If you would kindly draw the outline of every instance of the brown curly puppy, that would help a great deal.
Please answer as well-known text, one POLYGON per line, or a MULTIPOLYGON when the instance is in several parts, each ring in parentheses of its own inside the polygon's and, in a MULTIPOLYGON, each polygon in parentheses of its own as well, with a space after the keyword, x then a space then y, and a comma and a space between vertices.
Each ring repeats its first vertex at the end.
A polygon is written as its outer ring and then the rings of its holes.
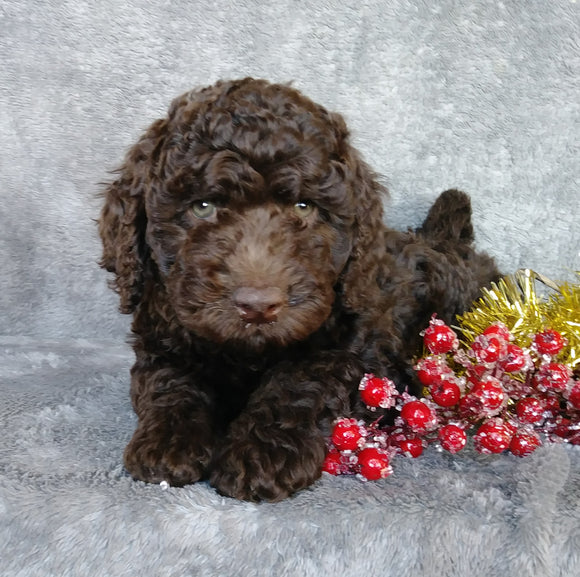
POLYGON ((343 117, 326 111, 290 87, 247 78, 187 93, 173 101, 166 118, 156 121, 129 153, 116 181, 109 186, 98 226, 105 248, 101 265, 115 274, 114 285, 120 296, 122 312, 134 314, 133 331, 136 362, 132 370, 131 398, 139 423, 124 455, 126 468, 136 479, 182 485, 206 478, 222 494, 249 500, 280 500, 318 479, 325 454, 325 437, 337 416, 364 413, 357 400, 357 385, 364 371, 390 376, 401 386, 413 386, 411 360, 432 311, 447 320, 467 308, 481 287, 498 276, 491 258, 473 252, 470 201, 462 192, 448 191, 439 198, 419 232, 398 233, 383 226, 382 191, 371 171, 350 144, 343 117))

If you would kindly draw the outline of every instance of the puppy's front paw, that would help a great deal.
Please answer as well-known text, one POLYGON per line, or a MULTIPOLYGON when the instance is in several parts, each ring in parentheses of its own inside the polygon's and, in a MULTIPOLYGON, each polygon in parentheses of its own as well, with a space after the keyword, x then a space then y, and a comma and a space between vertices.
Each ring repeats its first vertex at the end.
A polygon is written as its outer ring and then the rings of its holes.
POLYGON ((150 429, 140 425, 135 432, 124 453, 124 465, 133 478, 147 482, 154 483, 166 481, 173 486, 181 486, 193 483, 201 479, 211 459, 211 446, 212 442, 209 435, 203 433, 196 435, 190 431, 186 434, 181 434, 161 428, 150 429))
POLYGON ((251 439, 228 439, 214 458, 214 463, 210 476, 210 482, 221 494, 242 500, 255 501, 279 501, 308 486, 320 477, 322 465, 325 455, 325 443, 320 431, 258 431, 254 430, 251 439))

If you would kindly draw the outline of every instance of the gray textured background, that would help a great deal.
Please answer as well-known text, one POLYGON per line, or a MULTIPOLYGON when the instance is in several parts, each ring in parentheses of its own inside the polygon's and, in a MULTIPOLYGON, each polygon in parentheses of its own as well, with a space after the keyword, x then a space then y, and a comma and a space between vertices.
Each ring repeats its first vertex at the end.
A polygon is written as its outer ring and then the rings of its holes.
POLYGON ((171 490, 132 481, 123 470, 120 456, 135 424, 128 397, 128 372, 133 356, 123 342, 129 320, 117 313, 117 300, 96 264, 100 250, 94 222, 100 206, 95 194, 130 145, 178 93, 216 80, 251 75, 294 83, 310 97, 347 117, 355 143, 391 190, 387 219, 396 229, 419 224, 436 195, 447 187, 461 187, 473 194, 478 244, 496 256, 506 273, 526 265, 556 279, 573 279, 580 266, 579 217, 580 3, 568 0, 459 1, 313 0, 299 1, 0 0, 0 574, 4 577, 273 577, 367 576, 398 577, 577 577, 580 564, 580 450, 567 445, 547 446, 521 461, 512 455, 484 456, 467 449, 455 456, 430 449, 419 460, 396 459, 393 476, 376 484, 325 475, 311 488, 282 503, 255 505, 220 498, 206 483, 171 490))
POLYGON ((447 187, 461 187, 473 194, 478 244, 496 256, 507 273, 525 265, 557 279, 570 279, 579 267, 578 180, 580 87, 579 4, 568 0, 490 2, 350 0, 333 1, 172 1, 2 0, 0 7, 0 129, 0 334, 58 338, 67 336, 122 339, 128 322, 116 313, 116 297, 107 290, 104 274, 94 265, 100 253, 93 220, 99 212, 95 194, 140 132, 165 111, 170 100, 182 91, 220 79, 252 75, 278 81, 292 81, 309 96, 346 117, 356 144, 392 191, 387 220, 398 229, 419 223, 436 194, 447 187))

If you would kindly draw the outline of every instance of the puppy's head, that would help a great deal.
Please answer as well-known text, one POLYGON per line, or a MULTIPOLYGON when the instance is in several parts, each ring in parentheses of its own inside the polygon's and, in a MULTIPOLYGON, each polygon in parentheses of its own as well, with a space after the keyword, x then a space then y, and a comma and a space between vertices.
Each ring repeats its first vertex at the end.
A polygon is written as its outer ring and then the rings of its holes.
POLYGON ((341 116, 326 111, 290 87, 247 78, 190 92, 174 100, 166 118, 156 121, 129 152, 118 179, 109 186, 98 227, 104 244, 102 266, 115 274, 115 287, 121 296, 121 311, 130 313, 145 299, 150 307, 157 290, 164 289, 178 322, 193 333, 218 343, 230 342, 257 350, 270 344, 283 346, 311 335, 326 321, 337 306, 355 312, 373 301, 377 293, 377 268, 383 249, 381 189, 348 140, 348 132, 341 116))

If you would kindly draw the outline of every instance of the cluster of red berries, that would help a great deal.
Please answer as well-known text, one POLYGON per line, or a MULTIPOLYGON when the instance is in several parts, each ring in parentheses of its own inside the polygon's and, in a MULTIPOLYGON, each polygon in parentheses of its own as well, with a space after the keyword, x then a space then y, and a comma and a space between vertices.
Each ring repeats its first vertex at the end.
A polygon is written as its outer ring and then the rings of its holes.
POLYGON ((531 454, 543 441, 580 443, 580 383, 568 366, 556 361, 566 342, 558 332, 548 329, 534 335, 531 346, 522 347, 515 343, 507 327, 501 323, 494 323, 477 336, 467 349, 460 348, 456 332, 434 316, 423 334, 425 347, 429 353, 417 362, 415 368, 419 380, 424 387, 425 396, 421 399, 397 391, 392 381, 369 374, 364 376, 359 387, 362 400, 371 410, 396 408, 400 412, 393 425, 380 426, 380 418, 370 425, 354 419, 342 418, 337 421, 329 442, 329 450, 322 470, 335 475, 356 474, 367 480, 383 479, 392 473, 391 460, 397 453, 417 458, 429 443, 436 443, 444 450, 457 454, 467 443, 467 432, 473 430, 473 446, 480 453, 500 453, 506 450, 521 457, 531 454))

